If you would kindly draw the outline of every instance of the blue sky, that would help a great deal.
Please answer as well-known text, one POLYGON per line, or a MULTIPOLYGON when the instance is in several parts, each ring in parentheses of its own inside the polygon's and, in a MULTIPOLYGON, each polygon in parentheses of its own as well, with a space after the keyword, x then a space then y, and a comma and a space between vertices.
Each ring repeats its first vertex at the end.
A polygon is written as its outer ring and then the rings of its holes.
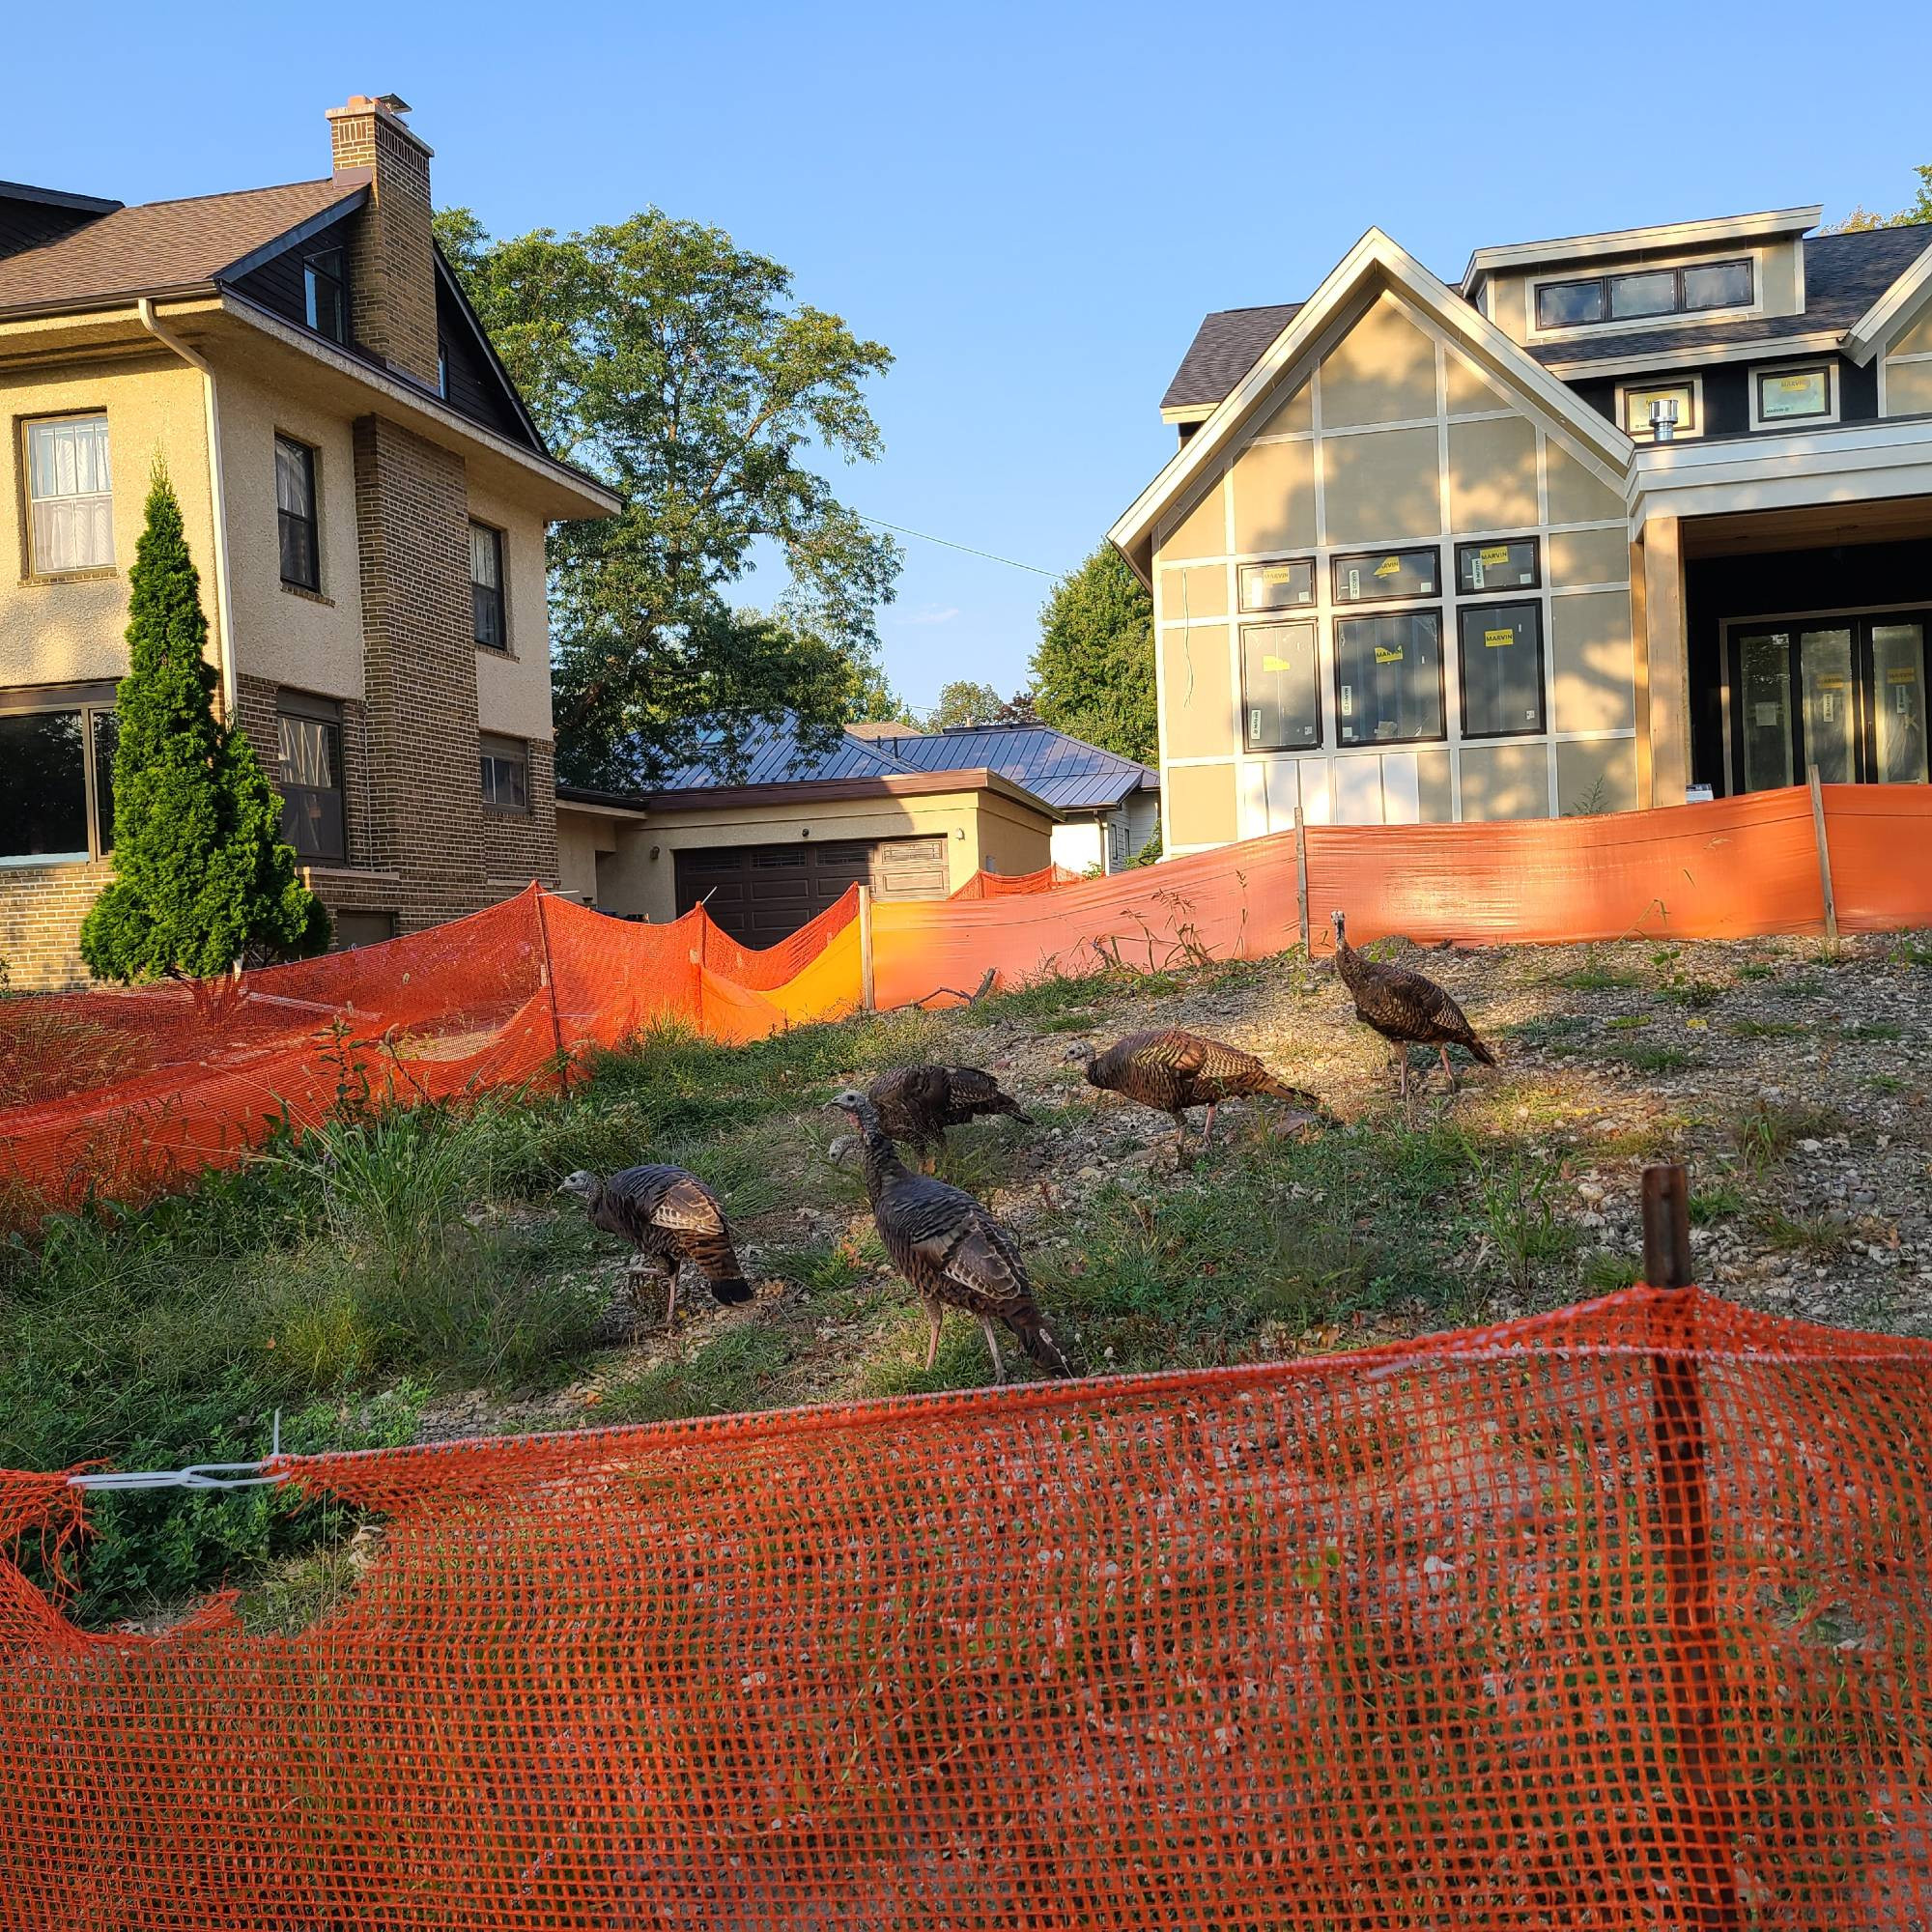
MULTIPOLYGON (((1880 1, 1846 28, 1813 3, 1628 5, 1602 15, 1568 7, 912 6, 493 5, 292 10, 196 8, 190 29, 162 8, 108 0, 84 12, 17 8, 6 28, 10 68, 69 80, 11 90, 0 176, 137 201, 317 175, 327 167, 324 109, 355 92, 399 92, 434 148, 438 200, 470 204, 497 233, 611 220, 646 204, 715 223, 794 269, 800 295, 893 348, 898 362, 875 393, 886 458, 835 480, 862 512, 1057 572, 1080 560, 1173 447, 1157 400, 1204 310, 1302 297, 1373 221, 1442 273, 1459 272, 1471 245, 1792 204, 1902 206, 1932 148, 1922 71, 1932 34, 1922 6, 1880 1)), ((888 671, 916 703, 957 675, 1010 688, 1023 680, 1047 579, 910 539, 898 600, 881 618, 888 671)))

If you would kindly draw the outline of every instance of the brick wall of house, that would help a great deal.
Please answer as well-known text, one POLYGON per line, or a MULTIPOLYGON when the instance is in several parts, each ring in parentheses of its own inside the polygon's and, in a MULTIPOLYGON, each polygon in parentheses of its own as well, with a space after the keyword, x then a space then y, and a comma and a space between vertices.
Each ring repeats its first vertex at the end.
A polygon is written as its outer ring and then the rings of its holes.
POLYGON ((435 923, 477 910, 490 901, 478 768, 478 696, 469 582, 468 496, 461 460, 382 418, 365 415, 355 424, 355 484, 364 633, 364 676, 370 780, 369 838, 362 864, 399 875, 403 888, 405 930, 435 923))
POLYGON ((88 910, 114 874, 111 861, 41 867, 10 867, 0 873, 0 959, 7 967, 7 988, 13 992, 57 990, 89 983, 90 977, 78 952, 78 931, 88 910))
POLYGON ((552 745, 530 740, 526 749, 528 813, 508 813, 484 810, 485 847, 488 876, 493 886, 526 886, 533 878, 554 889, 560 879, 555 822, 554 759, 552 745))

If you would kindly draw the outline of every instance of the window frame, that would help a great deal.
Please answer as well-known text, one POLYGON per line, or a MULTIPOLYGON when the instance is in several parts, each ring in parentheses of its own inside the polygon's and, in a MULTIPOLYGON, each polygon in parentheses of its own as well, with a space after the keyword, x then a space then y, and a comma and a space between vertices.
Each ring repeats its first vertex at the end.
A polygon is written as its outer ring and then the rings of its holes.
POLYGON ((96 720, 100 716, 118 717, 114 682, 61 686, 0 688, 0 718, 73 713, 79 717, 83 773, 83 802, 88 850, 58 853, 0 855, 0 872, 44 867, 101 863, 112 855, 114 843, 102 836, 101 815, 103 793, 98 767, 96 720))
POLYGON ((1541 596, 1491 598, 1476 594, 1459 603, 1456 609, 1461 739, 1474 743, 1548 737, 1548 644, 1544 618, 1544 600, 1541 596), (1464 639, 1464 618, 1474 612, 1524 610, 1533 613, 1536 653, 1536 692, 1538 718, 1537 724, 1502 730, 1478 730, 1470 728, 1467 675, 1468 653, 1464 639))
POLYGON ((1705 412, 1702 374, 1694 373, 1661 381, 1630 381, 1616 383, 1615 393, 1616 425, 1634 441, 1646 446, 1654 444, 1655 436, 1647 421, 1641 428, 1629 428, 1627 403, 1632 394, 1688 389, 1690 396, 1690 413, 1688 420, 1680 419, 1673 433, 1672 441, 1699 439, 1705 434, 1705 412))
POLYGON ((1332 553, 1330 559, 1330 603, 1333 610, 1354 611, 1368 607, 1388 604, 1407 605, 1424 602, 1444 600, 1441 545, 1437 543, 1401 544, 1373 549, 1332 553), (1434 556, 1434 583, 1427 589, 1349 595, 1343 587, 1343 572, 1350 563, 1363 563, 1394 556, 1418 556, 1426 554, 1434 556))
POLYGON ((1320 621, 1313 605, 1306 607, 1306 615, 1294 613, 1304 607, 1288 607, 1285 611, 1257 613, 1262 621, 1239 624, 1242 723, 1240 745, 1241 755, 1300 754, 1320 751, 1325 747, 1325 724, 1323 712, 1320 621), (1310 671, 1309 684, 1314 734, 1307 742, 1256 744, 1249 740, 1248 721, 1253 709, 1249 692, 1248 635, 1293 627, 1306 629, 1310 635, 1310 671))
POLYGON ((472 516, 469 519, 469 583, 471 591, 472 641, 476 647, 506 656, 513 655, 508 611, 506 533, 501 527, 472 516), (474 534, 479 531, 486 532, 493 540, 498 581, 494 590, 500 639, 493 643, 477 635, 477 593, 491 590, 492 586, 479 582, 474 573, 474 534))
POLYGON ((1527 591, 1538 591, 1543 588, 1542 566, 1542 540, 1540 534, 1455 540, 1454 546, 1455 563, 1455 593, 1457 597, 1493 601, 1494 591, 1489 586, 1465 584, 1463 581, 1463 556, 1465 552, 1478 552, 1502 545, 1515 546, 1527 544, 1531 551, 1531 580, 1528 583, 1495 587, 1512 596, 1527 591))
POLYGON ((1660 324, 1671 317, 1741 314, 1756 310, 1761 299, 1757 254, 1750 253, 1698 258, 1674 263, 1637 264, 1619 269, 1604 269, 1594 274, 1575 276, 1556 275, 1529 283, 1529 299, 1533 331, 1538 337, 1606 328, 1635 328, 1660 324), (1688 306, 1684 279, 1686 270, 1744 267, 1748 288, 1744 301, 1688 306), (1616 316, 1611 284, 1621 280, 1667 274, 1673 277, 1673 306, 1637 316, 1616 316), (1584 287, 1595 284, 1600 292, 1600 313, 1595 320, 1580 322, 1546 322, 1544 315, 1545 291, 1584 287))
POLYGON ((113 577, 117 572, 113 526, 112 439, 108 410, 104 404, 98 407, 56 411, 25 415, 16 419, 16 453, 22 541, 22 581, 29 582, 54 583, 113 577), (108 490, 74 494, 93 497, 105 496, 108 506, 108 559, 103 563, 90 563, 64 569, 43 569, 38 559, 36 505, 73 498, 39 498, 34 495, 32 442, 34 431, 64 423, 99 421, 107 430, 108 490))
POLYGON ((529 779, 529 741, 499 733, 479 732, 479 784, 484 811, 489 814, 512 818, 532 816, 529 779), (504 804, 492 797, 485 765, 489 762, 512 763, 523 773, 523 803, 504 804), (510 756, 502 748, 510 748, 516 755, 510 756))
POLYGON ((302 254, 301 262, 303 277, 303 324, 321 338, 344 347, 350 346, 349 288, 346 248, 337 244, 302 254), (332 285, 334 292, 334 310, 340 326, 340 333, 334 333, 321 326, 316 284, 325 279, 332 285), (322 266, 331 259, 335 265, 332 269, 322 266))
POLYGON ((1446 701, 1446 602, 1438 602, 1426 608, 1370 611, 1351 609, 1347 611, 1336 611, 1331 616, 1332 685, 1337 724, 1337 754, 1350 753, 1425 744, 1445 744, 1451 742, 1446 701), (1436 683, 1438 729, 1433 732, 1395 738, 1374 737, 1343 738, 1343 659, 1341 626, 1353 622, 1375 623, 1431 616, 1435 617, 1437 648, 1436 683))
POLYGON ((1748 399, 1749 428, 1753 432, 1835 425, 1841 418, 1839 373, 1835 357, 1813 357, 1795 362, 1751 366, 1748 372, 1748 399), (1821 373, 1825 377, 1826 406, 1823 412, 1790 415, 1765 416, 1762 407, 1764 383, 1774 378, 1821 373))
POLYGON ((323 595, 323 566, 320 532, 320 452, 314 445, 277 429, 273 435, 276 462, 276 498, 280 583, 288 588, 323 595), (279 491, 280 452, 284 445, 301 455, 306 472, 309 512, 305 520, 283 508, 279 491), (313 582, 288 576, 288 555, 285 532, 290 523, 307 525, 308 548, 313 569, 313 582))
POLYGON ((333 765, 335 783, 330 787, 298 786, 301 791, 333 791, 340 801, 341 849, 336 853, 304 853, 295 839, 283 838, 294 849, 299 866, 324 868, 346 867, 350 862, 351 835, 345 751, 344 707, 341 700, 283 687, 275 693, 274 713, 277 724, 276 786, 286 811, 290 808, 279 746, 281 721, 284 717, 322 725, 333 732, 333 765))
POLYGON ((1242 562, 1236 565, 1236 612, 1239 617, 1278 617, 1286 613, 1303 611, 1314 613, 1320 607, 1320 562, 1315 555, 1296 555, 1242 562), (1278 605, 1251 604, 1246 603, 1246 584, 1249 575, 1271 569, 1305 569, 1308 574, 1308 595, 1304 602, 1278 605))

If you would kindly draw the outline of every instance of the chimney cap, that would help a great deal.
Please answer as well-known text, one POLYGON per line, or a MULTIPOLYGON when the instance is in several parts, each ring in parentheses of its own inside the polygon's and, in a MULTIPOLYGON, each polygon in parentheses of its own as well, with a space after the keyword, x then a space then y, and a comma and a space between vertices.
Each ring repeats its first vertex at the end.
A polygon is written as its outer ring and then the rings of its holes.
POLYGON ((326 117, 331 124, 371 115, 380 122, 384 122, 426 157, 433 156, 434 151, 403 118, 411 111, 411 104, 396 93, 387 93, 377 96, 355 94, 342 105, 327 109, 326 117))
POLYGON ((377 105, 400 117, 412 111, 409 102, 394 93, 385 93, 375 98, 377 105))

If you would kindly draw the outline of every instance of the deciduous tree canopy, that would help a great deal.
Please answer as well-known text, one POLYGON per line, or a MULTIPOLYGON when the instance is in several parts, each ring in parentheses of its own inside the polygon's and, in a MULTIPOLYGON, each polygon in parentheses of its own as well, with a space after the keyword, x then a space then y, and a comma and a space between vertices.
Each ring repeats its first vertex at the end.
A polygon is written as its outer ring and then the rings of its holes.
POLYGON ((495 242, 467 209, 439 213, 437 236, 554 453, 604 480, 625 499, 618 517, 557 526, 549 545, 559 776, 582 783, 645 785, 695 755, 729 767, 744 728, 792 713, 806 737, 826 733, 877 698, 875 611, 894 594, 898 548, 841 502, 811 464, 825 455, 850 462, 875 459, 881 445, 865 388, 893 359, 882 344, 858 338, 838 317, 795 300, 783 267, 736 246, 723 231, 648 210, 617 224, 561 236, 548 229, 495 242), (730 593, 768 547, 777 554, 786 586, 768 611, 734 608, 730 593))
POLYGON ((1044 723, 1120 754, 1151 764, 1158 756, 1151 601, 1117 550, 1104 542, 1081 566, 1060 582, 1041 612, 1041 636, 1032 662, 1038 714, 1044 723))

